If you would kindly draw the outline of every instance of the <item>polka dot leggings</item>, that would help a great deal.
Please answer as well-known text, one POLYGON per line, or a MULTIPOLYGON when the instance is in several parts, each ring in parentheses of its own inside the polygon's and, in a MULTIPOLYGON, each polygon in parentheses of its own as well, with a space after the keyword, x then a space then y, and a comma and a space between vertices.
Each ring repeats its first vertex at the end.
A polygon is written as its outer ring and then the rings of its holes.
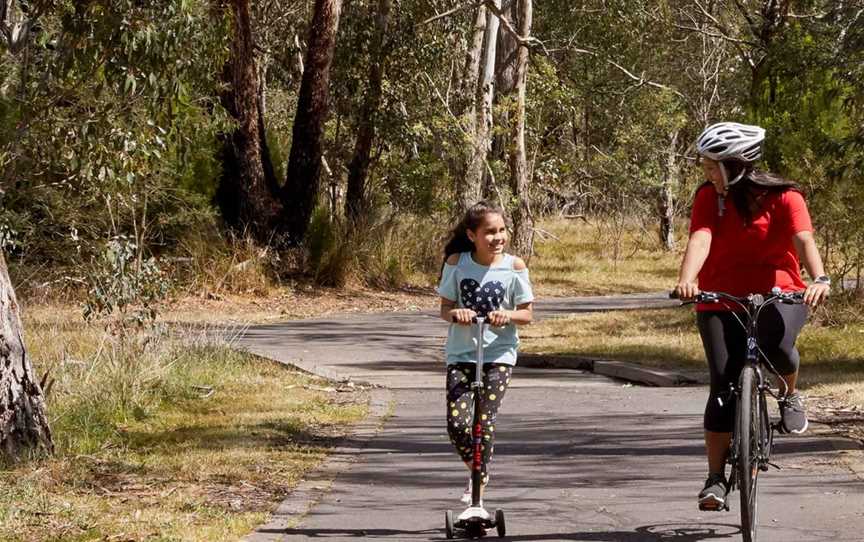
MULTIPOLYGON (((472 441, 473 399, 470 384, 474 377, 475 363, 460 363, 447 365, 447 424, 450 440, 463 461, 470 464, 472 460, 472 441)), ((481 424, 483 435, 482 456, 483 454, 482 478, 484 485, 488 480, 487 466, 491 460, 493 451, 495 423, 497 413, 511 379, 512 366, 499 364, 484 364, 481 409, 481 424)))

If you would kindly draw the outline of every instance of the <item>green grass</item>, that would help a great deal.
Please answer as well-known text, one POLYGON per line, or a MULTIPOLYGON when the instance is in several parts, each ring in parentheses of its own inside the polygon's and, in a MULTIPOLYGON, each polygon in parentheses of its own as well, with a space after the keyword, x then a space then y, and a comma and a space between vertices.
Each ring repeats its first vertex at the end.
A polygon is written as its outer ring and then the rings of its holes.
POLYGON ((538 235, 535 245, 536 253, 530 263, 532 282, 540 296, 599 295, 653 291, 668 289, 675 283, 681 255, 676 251, 669 252, 660 249, 659 244, 651 232, 647 232, 633 226, 629 227, 618 238, 610 228, 595 222, 590 223, 559 219, 542 222, 539 228, 553 236, 538 235))
POLYGON ((50 367, 56 381, 47 399, 57 450, 56 456, 0 470, 0 539, 13 541, 72 540, 171 540, 208 541, 236 540, 262 523, 273 506, 325 457, 331 441, 349 424, 366 415, 366 395, 362 392, 339 394, 315 391, 322 383, 310 377, 197 336, 180 343, 176 332, 153 332, 123 339, 104 334, 99 328, 71 320, 60 323, 54 318, 49 321, 29 319, 25 324, 38 372, 50 367))

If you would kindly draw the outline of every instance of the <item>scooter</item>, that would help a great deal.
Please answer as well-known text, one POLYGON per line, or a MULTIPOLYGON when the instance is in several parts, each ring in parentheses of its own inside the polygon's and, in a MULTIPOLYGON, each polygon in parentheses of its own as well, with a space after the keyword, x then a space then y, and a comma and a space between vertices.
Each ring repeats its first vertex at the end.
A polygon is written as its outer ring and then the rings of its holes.
POLYGON ((455 518, 452 510, 446 510, 445 515, 445 526, 447 540, 456 537, 457 530, 463 532, 469 538, 479 538, 485 535, 488 529, 496 528, 499 537, 504 537, 506 533, 504 511, 499 509, 492 515, 483 508, 480 494, 481 490, 482 450, 483 440, 480 410, 482 398, 483 364, 484 356, 483 347, 483 339, 485 328, 489 325, 486 319, 480 315, 472 319, 476 329, 477 349, 477 361, 474 379, 470 385, 473 392, 473 420, 472 441, 473 451, 471 475, 471 483, 472 493, 470 506, 455 518))

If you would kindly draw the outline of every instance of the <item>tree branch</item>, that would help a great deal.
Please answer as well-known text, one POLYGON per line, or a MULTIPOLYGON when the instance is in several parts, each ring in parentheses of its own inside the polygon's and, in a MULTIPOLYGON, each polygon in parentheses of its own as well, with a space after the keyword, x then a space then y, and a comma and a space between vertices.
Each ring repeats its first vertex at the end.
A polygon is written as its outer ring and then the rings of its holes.
POLYGON ((417 24, 417 26, 423 26, 444 18, 446 18, 454 14, 467 9, 474 9, 484 4, 486 0, 474 0, 474 1, 465 3, 457 6, 447 11, 429 18, 417 24))
POLYGON ((499 9, 492 0, 485 0, 482 2, 499 20, 504 30, 510 34, 517 42, 521 46, 532 48, 540 47, 548 56, 549 52, 544 43, 535 37, 529 36, 521 36, 513 26, 511 21, 507 17, 503 7, 499 9))
MULTIPOLYGON (((623 73, 631 79, 637 82, 639 86, 645 85, 660 89, 666 90, 671 92, 686 102, 688 101, 687 97, 676 89, 667 85, 655 82, 645 78, 644 75, 637 76, 613 60, 606 58, 604 61, 613 66, 623 73)), ((600 55, 595 52, 588 50, 576 48, 568 48, 567 50, 571 52, 593 56, 597 58, 601 58, 600 55)))

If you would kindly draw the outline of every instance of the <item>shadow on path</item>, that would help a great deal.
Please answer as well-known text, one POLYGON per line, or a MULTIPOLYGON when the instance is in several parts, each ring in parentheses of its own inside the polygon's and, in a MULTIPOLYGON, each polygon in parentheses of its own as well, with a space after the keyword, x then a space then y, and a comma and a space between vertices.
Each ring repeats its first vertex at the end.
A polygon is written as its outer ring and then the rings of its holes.
MULTIPOLYGON (((573 541, 596 542, 695 542, 728 539, 740 534, 740 527, 732 524, 661 524, 638 527, 632 531, 615 531, 558 533, 518 535, 499 538, 492 533, 487 536, 488 540, 499 540, 503 542, 536 541, 573 541)), ((301 536, 308 538, 360 538, 365 539, 374 538, 398 540, 405 536, 415 537, 429 534, 429 540, 445 540, 444 529, 408 530, 386 529, 297 529, 277 530, 273 529, 260 532, 301 536)))

